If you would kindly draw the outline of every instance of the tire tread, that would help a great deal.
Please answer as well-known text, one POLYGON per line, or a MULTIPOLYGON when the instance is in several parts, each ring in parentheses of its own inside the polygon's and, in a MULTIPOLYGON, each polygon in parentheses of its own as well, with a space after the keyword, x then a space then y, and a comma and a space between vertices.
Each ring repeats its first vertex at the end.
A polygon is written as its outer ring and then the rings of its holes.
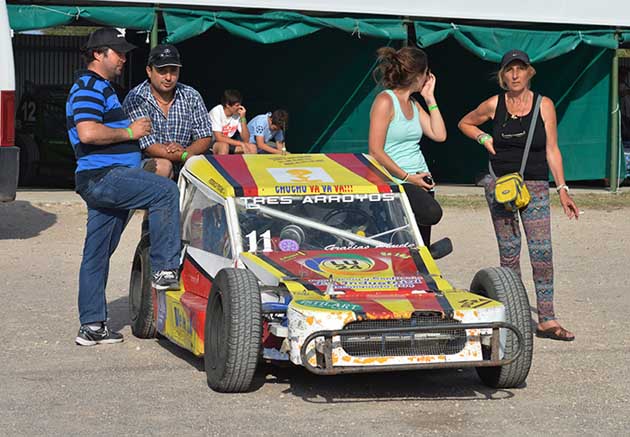
MULTIPOLYGON (((506 318, 508 322, 514 324, 522 333, 524 342, 521 355, 512 364, 496 367, 483 367, 477 368, 479 376, 486 384, 496 388, 512 388, 520 386, 525 382, 531 366, 533 350, 533 337, 530 312, 530 303, 524 286, 519 276, 511 269, 500 267, 494 267, 481 270, 475 276, 470 286, 471 291, 499 301, 504 304, 506 311, 506 318), (488 286, 492 286, 492 290, 488 290, 488 286)), ((511 356, 518 348, 518 338, 508 331, 505 346, 506 356, 511 356)))

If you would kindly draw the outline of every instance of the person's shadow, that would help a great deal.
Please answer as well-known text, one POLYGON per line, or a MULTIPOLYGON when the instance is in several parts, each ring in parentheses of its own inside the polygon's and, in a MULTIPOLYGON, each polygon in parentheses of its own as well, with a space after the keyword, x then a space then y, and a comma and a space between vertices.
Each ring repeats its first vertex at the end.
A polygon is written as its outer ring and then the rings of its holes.
POLYGON ((15 201, 7 203, 0 203, 0 240, 23 239, 28 239, 38 236, 40 233, 54 225, 57 221, 57 216, 34 206, 30 203, 26 201, 15 201))

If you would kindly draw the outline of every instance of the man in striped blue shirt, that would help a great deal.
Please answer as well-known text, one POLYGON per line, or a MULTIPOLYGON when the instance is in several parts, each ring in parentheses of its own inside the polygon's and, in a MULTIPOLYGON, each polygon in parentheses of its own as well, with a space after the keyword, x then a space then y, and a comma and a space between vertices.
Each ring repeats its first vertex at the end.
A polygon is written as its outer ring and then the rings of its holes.
POLYGON ((151 121, 144 117, 131 123, 124 113, 110 82, 121 75, 127 52, 136 47, 126 41, 123 34, 112 28, 101 28, 91 33, 83 53, 88 69, 78 72, 76 81, 70 91, 66 105, 67 127, 69 137, 77 159, 76 190, 86 203, 88 210, 87 229, 79 278, 79 313, 81 326, 75 342, 83 346, 122 342, 122 334, 110 330, 107 325, 107 307, 105 293, 111 256, 118 244, 129 214, 129 209, 148 209, 151 249, 152 285, 159 290, 179 289, 178 267, 181 244, 178 201, 179 195, 176 184, 172 181, 141 169, 138 139, 151 133, 151 121))

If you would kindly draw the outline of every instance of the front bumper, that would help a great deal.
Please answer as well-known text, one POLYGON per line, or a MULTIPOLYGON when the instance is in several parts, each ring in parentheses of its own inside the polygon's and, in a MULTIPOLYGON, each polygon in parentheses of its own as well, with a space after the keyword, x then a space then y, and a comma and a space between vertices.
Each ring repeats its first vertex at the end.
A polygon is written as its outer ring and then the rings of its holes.
POLYGON ((320 375, 331 375, 349 373, 359 373, 383 371, 394 371, 439 368, 492 367, 507 365, 516 360, 522 352, 523 334, 513 325, 506 322, 483 322, 481 323, 457 323, 441 324, 437 326, 422 326, 398 328, 361 329, 347 330, 323 330, 312 333, 305 340, 300 349, 300 356, 302 365, 311 372, 320 375), (471 336, 471 331, 480 336, 482 330, 486 332, 491 331, 490 338, 490 353, 475 360, 463 360, 449 361, 446 356, 425 356, 407 357, 409 361, 420 360, 409 364, 386 364, 389 357, 374 357, 361 360, 362 365, 353 365, 339 364, 339 360, 334 355, 342 338, 350 336, 356 337, 361 335, 375 337, 381 336, 386 343, 386 335, 396 334, 400 336, 409 335, 411 341, 424 341, 422 340, 412 340, 415 334, 438 334, 442 332, 450 332, 463 331, 464 335, 471 336), (510 330, 518 338, 518 346, 511 356, 505 356, 501 357, 500 346, 503 341, 500 328, 510 330), (315 341, 314 347, 310 344, 315 341))

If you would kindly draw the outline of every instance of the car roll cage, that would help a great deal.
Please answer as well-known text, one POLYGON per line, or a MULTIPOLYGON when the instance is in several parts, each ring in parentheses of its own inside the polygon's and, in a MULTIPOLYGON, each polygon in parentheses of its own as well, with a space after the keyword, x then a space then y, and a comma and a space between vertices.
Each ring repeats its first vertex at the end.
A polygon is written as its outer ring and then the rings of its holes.
MULTIPOLYGON (((522 352, 524 340, 521 332, 512 324, 505 322, 485 322, 481 323, 453 324, 441 324, 437 326, 424 326, 397 328, 375 328, 344 330, 325 330, 312 333, 305 340, 300 350, 300 356, 303 366, 312 373, 320 375, 331 375, 353 373, 361 373, 385 371, 395 371, 437 368, 492 367, 507 365, 516 360, 522 352), (436 333, 445 331, 464 330, 469 329, 492 329, 491 346, 491 359, 478 361, 462 361, 423 363, 367 366, 335 366, 332 359, 333 343, 333 337, 355 336, 360 335, 382 335, 396 333, 402 334, 431 332, 436 333), (508 329, 516 335, 518 340, 518 348, 510 358, 499 358, 500 328, 508 329), (317 351, 316 345, 316 352, 323 355, 320 361, 324 367, 311 365, 306 356, 309 345, 317 338, 324 337, 323 351, 317 351)), ((416 355, 420 356, 430 356, 428 355, 416 355)))

